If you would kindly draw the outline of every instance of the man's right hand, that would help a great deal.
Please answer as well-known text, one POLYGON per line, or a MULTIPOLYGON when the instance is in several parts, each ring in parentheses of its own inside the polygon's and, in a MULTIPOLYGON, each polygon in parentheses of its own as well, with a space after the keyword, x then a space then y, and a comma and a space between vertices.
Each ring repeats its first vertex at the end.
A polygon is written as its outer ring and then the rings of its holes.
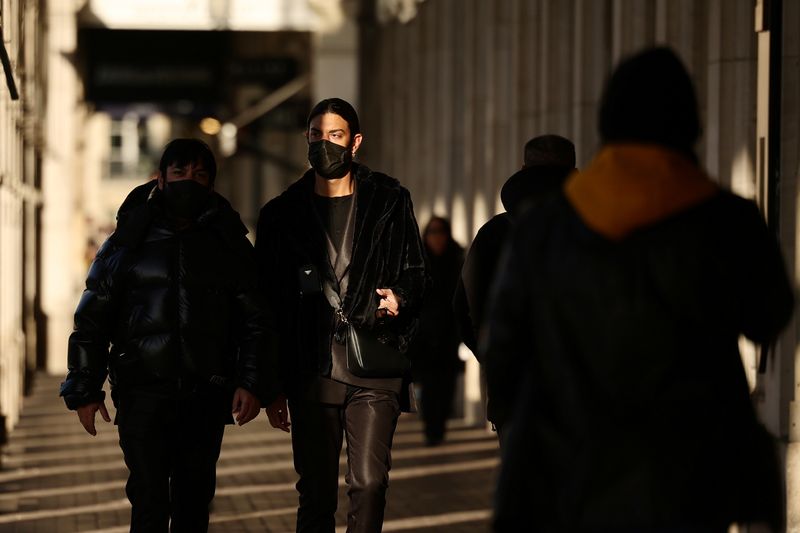
POLYGON ((95 426, 95 413, 99 410, 102 417, 106 422, 111 422, 109 414, 103 401, 86 404, 76 409, 80 422, 88 433, 93 436, 97 434, 95 426))

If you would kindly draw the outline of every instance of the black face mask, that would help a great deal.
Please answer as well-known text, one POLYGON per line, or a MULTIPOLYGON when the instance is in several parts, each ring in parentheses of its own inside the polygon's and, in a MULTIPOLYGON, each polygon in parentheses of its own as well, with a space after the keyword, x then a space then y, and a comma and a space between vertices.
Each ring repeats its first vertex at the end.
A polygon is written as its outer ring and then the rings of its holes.
POLYGON ((191 179, 169 182, 165 183, 163 192, 165 204, 169 213, 180 218, 192 220, 199 216, 207 204, 208 198, 210 194, 210 189, 191 179))
POLYGON ((322 177, 330 180, 339 179, 345 176, 350 170, 352 162, 352 152, 351 147, 344 147, 324 139, 309 143, 308 159, 312 167, 322 177))

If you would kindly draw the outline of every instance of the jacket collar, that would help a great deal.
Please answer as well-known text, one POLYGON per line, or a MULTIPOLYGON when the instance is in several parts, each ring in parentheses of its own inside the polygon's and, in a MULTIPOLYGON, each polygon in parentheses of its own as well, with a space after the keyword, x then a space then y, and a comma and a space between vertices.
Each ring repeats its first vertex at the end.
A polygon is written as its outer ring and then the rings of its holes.
POLYGON ((701 203, 716 194, 719 189, 695 163, 681 153, 654 144, 621 143, 606 145, 584 171, 572 173, 564 187, 566 197, 579 216, 588 227, 611 240, 621 240, 634 231, 665 219, 674 214, 701 203))
MULTIPOLYGON (((378 243, 381 233, 399 198, 399 184, 387 177, 374 173, 366 166, 354 162, 352 172, 355 183, 356 194, 355 198, 356 206, 350 269, 348 273, 349 281, 347 291, 343 299, 343 308, 347 311, 362 287, 363 280, 369 277, 365 270, 369 267, 370 257, 378 243)), ((298 243, 318 267, 324 269, 327 275, 332 276, 333 272, 327 257, 325 231, 318 223, 313 211, 314 179, 314 171, 311 169, 287 189, 287 195, 291 201, 292 209, 297 209, 296 215, 301 223, 291 229, 297 238, 298 243)))
MULTIPOLYGON (((144 238, 148 228, 157 218, 163 216, 163 201, 160 190, 157 186, 148 184, 149 192, 145 198, 142 192, 138 192, 136 198, 130 198, 120 208, 117 227, 112 237, 119 244, 129 246, 137 246, 144 238)), ((194 223, 198 226, 209 226, 220 230, 225 237, 231 239, 248 234, 248 230, 242 222, 238 214, 227 200, 215 191, 212 191, 208 206, 194 223)))

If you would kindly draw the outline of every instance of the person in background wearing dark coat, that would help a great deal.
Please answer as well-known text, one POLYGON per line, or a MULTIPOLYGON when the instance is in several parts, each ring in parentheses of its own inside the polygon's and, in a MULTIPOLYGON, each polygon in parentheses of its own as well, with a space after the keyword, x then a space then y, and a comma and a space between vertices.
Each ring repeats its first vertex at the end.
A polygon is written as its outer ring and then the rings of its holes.
POLYGON ((779 532, 782 520, 780 475, 773 440, 756 418, 738 348, 740 334, 760 344, 770 344, 789 320, 794 299, 777 242, 754 203, 719 187, 699 165, 693 149, 701 130, 694 88, 686 70, 673 51, 656 47, 622 61, 606 85, 598 118, 602 147, 588 168, 568 179, 561 194, 527 214, 518 223, 500 267, 492 301, 485 349, 487 380, 497 388, 519 392, 510 401, 514 409, 497 488, 494 526, 496 531, 517 531, 520 523, 535 531, 728 531, 729 525, 762 523, 779 532))
MULTIPOLYGON (((347 439, 348 533, 381 531, 389 478, 392 440, 401 410, 410 408, 408 367, 393 369, 392 375, 366 376, 353 367, 347 353, 348 326, 378 335, 378 341, 406 352, 416 330, 418 314, 427 280, 422 245, 409 192, 397 180, 352 161, 363 139, 355 109, 345 100, 333 98, 320 101, 310 112, 307 124, 310 169, 283 193, 263 206, 258 221, 256 248, 263 290, 275 300, 279 318, 281 379, 285 384, 292 427, 292 442, 299 497, 297 532, 334 532, 342 438, 347 439)), ((288 429, 290 422, 284 406, 277 418, 270 418, 274 426, 288 429)))
POLYGON ((459 339, 456 329, 452 303, 455 288, 463 263, 464 249, 453 239, 449 220, 434 215, 423 230, 423 241, 426 253, 426 267, 433 284, 427 292, 420 315, 419 331, 409 350, 414 380, 421 388, 420 403, 427 445, 436 446, 444 440, 446 421, 452 411, 457 376, 463 365, 458 356, 459 339))
MULTIPOLYGON (((522 169, 508 179, 501 190, 501 200, 507 211, 495 216, 480 228, 469 249, 456 289, 452 304, 460 337, 465 344, 476 356, 483 363, 478 347, 479 333, 484 322, 490 289, 501 253, 514 221, 518 219, 523 211, 559 189, 568 175, 575 170, 576 157, 574 144, 566 138, 552 134, 535 137, 526 143, 524 149, 524 163, 522 169)), ((497 431, 502 445, 504 433, 502 427, 506 420, 507 407, 500 401, 501 395, 494 395, 492 390, 488 390, 487 417, 497 431)))
POLYGON ((74 330, 69 340, 68 374, 60 390, 69 409, 76 410, 81 423, 89 434, 96 435, 95 416, 98 411, 108 423, 103 384, 109 375, 122 450, 130 473, 125 492, 132 503, 131 532, 200 532, 208 529, 209 506, 215 491, 215 470, 226 422, 245 424, 257 415, 262 403, 267 404, 278 397, 277 368, 267 342, 268 330, 258 291, 254 253, 238 215, 226 200, 212 191, 217 168, 210 149, 200 140, 178 138, 167 145, 161 159, 157 183, 150 182, 148 198, 132 197, 116 230, 101 247, 89 271, 86 288, 75 313, 74 330))

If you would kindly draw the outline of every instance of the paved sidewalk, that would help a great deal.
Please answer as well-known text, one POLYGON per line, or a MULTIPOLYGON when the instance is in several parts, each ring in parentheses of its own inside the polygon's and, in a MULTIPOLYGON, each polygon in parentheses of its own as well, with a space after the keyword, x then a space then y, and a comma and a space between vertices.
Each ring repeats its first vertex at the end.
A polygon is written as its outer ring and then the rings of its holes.
MULTIPOLYGON (((33 394, 25 401, 22 418, 4 448, 0 473, 0 532, 67 532, 120 533, 128 531, 129 506, 123 490, 127 475, 114 426, 99 419, 98 435, 93 438, 84 432, 75 414, 67 411, 57 394, 60 378, 40 375, 33 394)), ((444 444, 431 448, 425 447, 419 421, 412 415, 402 415, 395 440, 384 531, 461 532, 484 532, 488 530, 491 490, 498 462, 496 438, 483 430, 454 423, 444 444)), ((210 532, 293 532, 296 507, 295 474, 292 464, 289 435, 269 428, 264 413, 244 427, 227 427, 218 469, 217 494, 213 505, 210 532)), ((347 503, 344 484, 341 477, 337 533, 344 530, 347 503)))

